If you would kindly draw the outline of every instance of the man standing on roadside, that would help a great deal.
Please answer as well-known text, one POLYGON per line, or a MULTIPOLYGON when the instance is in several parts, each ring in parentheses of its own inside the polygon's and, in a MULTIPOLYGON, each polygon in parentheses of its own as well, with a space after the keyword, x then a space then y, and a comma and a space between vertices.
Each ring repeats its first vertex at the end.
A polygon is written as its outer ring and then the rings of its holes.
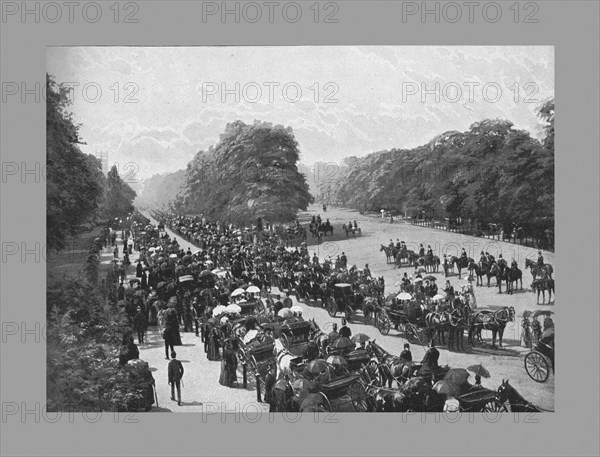
POLYGON ((172 360, 169 362, 168 369, 168 382, 171 386, 171 400, 175 401, 175 387, 177 390, 177 401, 179 406, 181 406, 181 381, 184 373, 184 369, 182 363, 176 359, 176 352, 172 350, 171 355, 172 360))

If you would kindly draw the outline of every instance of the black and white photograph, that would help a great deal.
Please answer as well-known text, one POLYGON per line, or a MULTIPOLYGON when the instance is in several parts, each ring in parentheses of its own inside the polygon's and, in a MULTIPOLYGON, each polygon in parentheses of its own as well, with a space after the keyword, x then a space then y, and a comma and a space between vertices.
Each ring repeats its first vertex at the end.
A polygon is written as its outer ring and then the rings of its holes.
POLYGON ((48 46, 46 52, 46 243, 47 247, 46 314, 47 411, 182 413, 232 412, 345 413, 470 412, 474 413, 555 412, 555 327, 562 324, 554 313, 564 304, 555 296, 560 275, 555 260, 555 46, 352 46, 48 46))

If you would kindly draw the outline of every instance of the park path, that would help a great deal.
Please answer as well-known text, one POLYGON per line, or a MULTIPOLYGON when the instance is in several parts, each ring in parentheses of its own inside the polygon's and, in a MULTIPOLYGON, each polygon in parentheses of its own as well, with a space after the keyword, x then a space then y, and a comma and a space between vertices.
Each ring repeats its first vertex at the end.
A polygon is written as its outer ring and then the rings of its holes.
MULTIPOLYGON (((167 383, 167 365, 162 338, 154 327, 148 333, 148 343, 140 346, 140 357, 149 363, 156 380, 160 406, 157 410, 201 412, 210 413, 225 411, 251 414, 268 409, 266 404, 256 402, 256 394, 252 387, 232 389, 221 386, 218 382, 220 371, 220 362, 212 362, 207 360, 199 337, 192 333, 182 333, 183 346, 175 348, 184 365, 185 373, 181 407, 170 400, 170 388, 167 383)), ((310 252, 316 251, 320 258, 345 252, 350 263, 362 267, 368 262, 373 275, 382 276, 386 279, 386 294, 395 290, 394 284, 404 272, 411 274, 413 270, 408 268, 396 269, 391 265, 386 264, 385 257, 379 250, 379 245, 398 238, 409 243, 427 243, 440 249, 469 244, 473 250, 480 249, 485 242, 490 252, 495 253, 492 249, 504 250, 515 246, 507 243, 492 245, 490 241, 438 230, 403 224, 391 224, 360 216, 357 212, 335 208, 329 209, 320 216, 330 217, 332 224, 356 220, 363 229, 363 236, 330 242, 325 241, 319 246, 308 247, 310 252)), ((492 350, 488 347, 477 347, 465 352, 454 352, 440 347, 440 364, 447 364, 453 367, 465 367, 480 362, 491 372, 491 378, 483 380, 483 386, 496 389, 503 379, 510 379, 511 383, 527 399, 548 410, 554 410, 554 375, 544 384, 536 383, 527 376, 523 364, 523 355, 527 350, 519 346, 520 330, 520 317, 508 325, 504 335, 504 350, 492 350)), ((475 291, 479 306, 492 309, 502 306, 515 306, 518 316, 525 309, 548 309, 548 305, 536 307, 534 295, 527 290, 510 296, 497 294, 497 288, 477 287, 475 291)), ((393 354, 399 354, 405 342, 404 336, 392 328, 389 335, 384 336, 373 326, 356 322, 348 325, 354 334, 360 332, 367 334, 393 354)), ((323 331, 329 332, 334 322, 340 323, 339 317, 331 318, 319 303, 302 303, 304 319, 314 318, 323 331)), ((183 249, 190 248, 193 252, 197 247, 167 229, 170 236, 176 238, 183 249)), ((414 359, 419 360, 423 357, 426 347, 410 344, 414 359)), ((455 275, 448 278, 455 288, 462 284, 455 275)), ((322 209, 314 205, 305 215, 317 214, 322 209)), ((522 250, 516 253, 522 265, 527 252, 522 250)), ((439 285, 443 287, 443 273, 437 273, 439 285)), ((529 275, 525 270, 526 276, 523 286, 528 287, 529 275)), ((484 339, 490 340, 492 335, 484 331, 484 339)), ((131 259, 133 265, 138 256, 135 252, 131 259)), ((549 253, 548 261, 554 263, 553 254, 549 253)), ((149 214, 145 214, 154 224, 158 224, 149 214)))

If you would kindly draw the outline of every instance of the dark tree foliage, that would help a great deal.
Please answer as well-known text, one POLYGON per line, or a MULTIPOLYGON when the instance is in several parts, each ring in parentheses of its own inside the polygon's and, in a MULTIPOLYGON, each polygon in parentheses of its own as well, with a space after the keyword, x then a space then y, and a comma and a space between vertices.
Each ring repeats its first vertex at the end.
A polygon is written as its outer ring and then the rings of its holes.
POLYGON ((78 133, 78 126, 74 124, 71 114, 66 110, 70 102, 68 98, 68 89, 62 85, 55 83, 51 76, 47 75, 47 134, 47 164, 46 168, 47 184, 47 248, 59 250, 64 248, 66 239, 77 232, 77 227, 95 217, 103 199, 103 177, 100 167, 100 162, 93 156, 83 154, 77 145, 82 144, 78 133))
POLYGON ((304 210, 314 201, 305 178, 298 170, 299 151, 292 129, 257 121, 251 126, 239 121, 228 124, 217 145, 197 154, 187 168, 186 183, 183 195, 176 204, 177 209, 190 213, 201 213, 211 218, 229 221, 241 225, 250 225, 259 217, 266 221, 275 222, 290 222, 299 210, 304 210))
POLYGON ((336 182, 321 184, 321 193, 328 201, 361 210, 393 209, 414 217, 459 220, 468 220, 480 226, 496 224, 509 231, 515 226, 522 227, 526 233, 536 236, 554 228, 554 100, 549 100, 539 108, 538 114, 544 125, 544 137, 541 142, 525 131, 515 129, 512 123, 506 120, 486 120, 473 124, 467 132, 450 131, 440 135, 427 144, 410 150, 396 149, 374 153, 362 158, 350 158, 341 165, 336 182))
POLYGON ((134 209, 133 204, 136 194, 131 187, 120 178, 116 165, 114 165, 108 173, 106 181, 106 203, 104 209, 104 215, 108 220, 121 219, 127 217, 134 209))

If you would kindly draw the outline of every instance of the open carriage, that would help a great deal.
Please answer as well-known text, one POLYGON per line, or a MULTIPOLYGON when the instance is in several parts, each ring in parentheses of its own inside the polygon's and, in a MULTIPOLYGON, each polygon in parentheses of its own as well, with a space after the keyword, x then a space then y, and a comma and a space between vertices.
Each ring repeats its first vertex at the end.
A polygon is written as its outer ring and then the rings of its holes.
POLYGON ((264 385, 265 378, 270 368, 274 365, 276 360, 274 352, 274 341, 269 339, 264 339, 258 338, 246 345, 241 338, 238 341, 238 347, 237 358, 242 372, 244 387, 247 387, 247 373, 249 372, 255 379, 257 394, 257 401, 261 402, 264 397, 265 392, 264 385))
POLYGON ((506 412, 507 408, 498 400, 496 391, 495 391, 479 387, 481 388, 473 389, 456 397, 459 402, 459 410, 462 412, 506 412))
POLYGON ((350 374, 330 381, 326 383, 321 383, 317 382, 317 388, 320 394, 324 397, 325 401, 324 408, 328 411, 333 411, 334 406, 338 409, 350 403, 355 412, 367 412, 369 408, 368 403, 368 394, 365 385, 361 380, 360 374, 350 374))
POLYGON ((425 329, 425 314, 419 303, 413 300, 407 301, 400 303, 395 299, 389 300, 389 298, 378 309, 375 316, 375 325, 381 334, 385 335, 389 334, 392 325, 398 330, 404 333, 406 339, 412 343, 423 345, 426 343, 425 329))

